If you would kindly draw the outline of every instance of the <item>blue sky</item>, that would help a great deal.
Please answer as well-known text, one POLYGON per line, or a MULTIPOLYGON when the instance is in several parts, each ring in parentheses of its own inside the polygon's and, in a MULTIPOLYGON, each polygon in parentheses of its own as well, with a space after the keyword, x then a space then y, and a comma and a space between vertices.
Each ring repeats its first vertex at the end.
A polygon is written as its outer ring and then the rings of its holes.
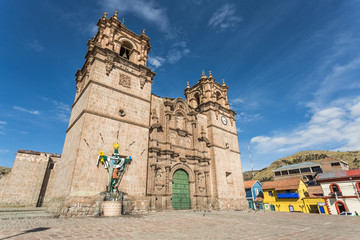
POLYGON ((327 0, 310 1, 292 0, 207 1, 203 0, 167 1, 151 0, 120 0, 62 1, 36 0, 32 1, 6 0, 0 2, 0 18, 2 33, 0 40, 0 88, 0 166, 12 166, 15 157, 14 153, 19 149, 61 153, 75 92, 75 71, 82 66, 87 48, 86 43, 96 32, 96 23, 106 10, 110 17, 117 8, 119 19, 124 18, 126 27, 139 34, 144 27, 151 40, 149 65, 157 74, 154 80, 153 93, 165 97, 182 97, 187 80, 192 85, 199 81, 203 68, 207 73, 210 69, 219 83, 223 78, 229 87, 230 106, 237 112, 237 124, 243 169, 250 170, 248 147, 249 142, 255 169, 261 169, 277 159, 303 150, 360 150, 360 26, 359 1, 327 0))

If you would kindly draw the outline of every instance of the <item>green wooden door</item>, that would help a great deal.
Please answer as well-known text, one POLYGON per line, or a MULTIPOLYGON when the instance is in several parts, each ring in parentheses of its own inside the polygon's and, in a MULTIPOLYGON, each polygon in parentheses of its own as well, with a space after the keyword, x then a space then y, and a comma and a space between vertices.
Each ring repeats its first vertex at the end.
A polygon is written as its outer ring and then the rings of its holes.
POLYGON ((190 209, 190 201, 189 182, 189 178, 187 173, 183 170, 178 170, 174 173, 173 177, 172 192, 172 202, 173 208, 174 210, 185 209, 190 209))

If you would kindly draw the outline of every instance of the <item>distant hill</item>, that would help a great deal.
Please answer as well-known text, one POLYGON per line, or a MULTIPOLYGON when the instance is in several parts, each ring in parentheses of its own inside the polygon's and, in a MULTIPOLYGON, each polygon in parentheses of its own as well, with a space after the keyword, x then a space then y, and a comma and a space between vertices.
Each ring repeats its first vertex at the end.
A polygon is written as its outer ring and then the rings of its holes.
POLYGON ((273 174, 272 170, 273 170, 286 165, 290 165, 305 162, 319 162, 326 157, 329 157, 338 160, 343 160, 349 164, 349 169, 353 169, 360 168, 360 151, 335 152, 333 151, 322 151, 315 150, 311 151, 302 151, 287 157, 282 158, 274 161, 271 165, 263 169, 259 170, 254 170, 255 175, 253 179, 251 171, 247 171, 243 172, 244 179, 245 181, 255 179, 261 181, 259 182, 269 181, 273 180, 273 174))
MULTIPOLYGON (((252 180, 253 176, 252 175, 252 171, 246 171, 242 173, 244 174, 243 175, 244 181, 247 181, 252 180)), ((254 170, 253 173, 254 171, 254 176, 261 170, 254 170)))
POLYGON ((4 175, 8 174, 11 170, 11 168, 5 167, 1 167, 0 165, 0 175, 4 175))

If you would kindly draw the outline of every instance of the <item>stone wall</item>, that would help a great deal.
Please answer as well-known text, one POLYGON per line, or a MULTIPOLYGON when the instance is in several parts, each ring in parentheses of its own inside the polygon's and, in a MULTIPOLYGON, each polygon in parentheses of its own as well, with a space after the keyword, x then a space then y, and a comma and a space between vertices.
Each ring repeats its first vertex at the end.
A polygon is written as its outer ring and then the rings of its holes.
POLYGON ((47 153, 23 150, 18 150, 11 173, 6 176, 3 187, 1 188, 0 197, 0 202, 10 202, 16 205, 36 207, 39 199, 45 197, 46 187, 43 185, 48 183, 48 181, 52 182, 54 178, 51 178, 51 170, 49 168, 53 157, 57 162, 61 155, 47 153), (45 187, 42 195, 41 192, 43 186, 45 187))

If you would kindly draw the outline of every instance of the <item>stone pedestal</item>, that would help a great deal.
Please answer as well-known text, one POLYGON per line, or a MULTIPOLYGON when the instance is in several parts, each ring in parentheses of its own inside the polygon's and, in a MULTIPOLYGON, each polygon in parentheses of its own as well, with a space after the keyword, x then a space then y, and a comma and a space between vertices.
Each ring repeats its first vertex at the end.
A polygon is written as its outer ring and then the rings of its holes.
POLYGON ((103 210, 103 216, 121 216, 122 206, 122 201, 104 201, 102 206, 103 210))

